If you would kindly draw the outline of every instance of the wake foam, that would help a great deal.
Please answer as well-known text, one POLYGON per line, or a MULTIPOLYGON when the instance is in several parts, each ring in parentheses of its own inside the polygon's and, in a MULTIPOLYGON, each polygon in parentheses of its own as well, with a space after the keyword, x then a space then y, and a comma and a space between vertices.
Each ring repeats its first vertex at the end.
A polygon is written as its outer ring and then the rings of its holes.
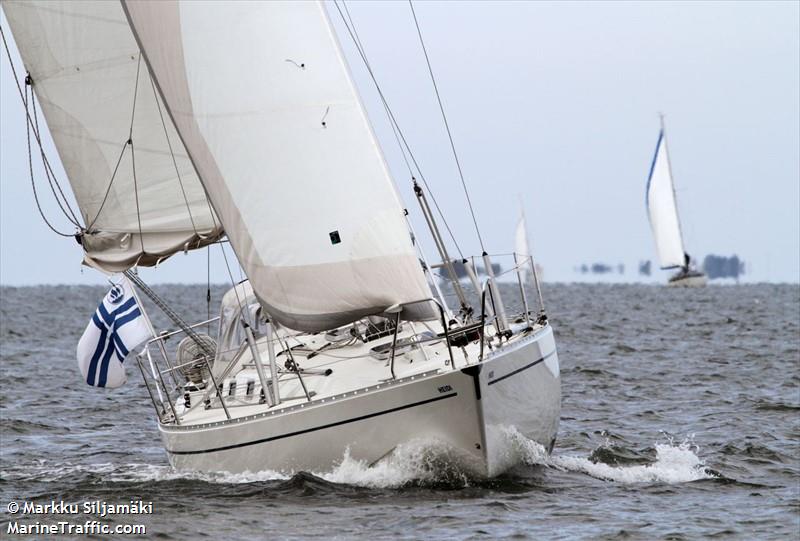
POLYGON ((681 483, 717 477, 697 454, 699 448, 690 438, 677 445, 672 440, 654 445, 655 459, 651 463, 632 465, 620 465, 610 464, 590 459, 600 453, 593 453, 588 457, 555 454, 549 457, 543 446, 525 437, 511 426, 502 431, 502 440, 496 442, 505 447, 505 462, 549 467, 562 471, 582 473, 598 479, 627 484, 646 483, 681 483))
POLYGON ((343 459, 330 473, 314 473, 329 482, 371 488, 399 488, 409 486, 432 486, 465 487, 469 485, 471 474, 470 459, 462 452, 439 440, 415 440, 398 446, 388 455, 371 465, 365 461, 352 458, 349 449, 345 451, 343 459))
MULTIPOLYGON (((491 435, 493 462, 499 466, 494 474, 520 466, 533 466, 583 474, 602 480, 627 484, 646 483, 680 483, 719 477, 698 457, 699 449, 690 439, 677 444, 670 440, 655 445, 652 454, 638 458, 636 464, 618 464, 612 447, 607 443, 587 456, 548 454, 543 446, 525 437, 513 427, 493 431, 491 435)), ((330 483, 369 488, 402 488, 411 486, 456 489, 478 484, 484 480, 473 473, 477 470, 472 457, 440 440, 417 440, 400 445, 374 464, 351 457, 349 449, 345 451, 341 461, 329 471, 310 473, 314 476, 330 483)), ((169 466, 140 463, 124 464, 51 464, 44 461, 0 471, 0 478, 8 481, 19 480, 49 482, 58 481, 132 483, 184 480, 221 484, 238 484, 292 480, 296 472, 265 471, 236 473, 178 471, 169 466)))

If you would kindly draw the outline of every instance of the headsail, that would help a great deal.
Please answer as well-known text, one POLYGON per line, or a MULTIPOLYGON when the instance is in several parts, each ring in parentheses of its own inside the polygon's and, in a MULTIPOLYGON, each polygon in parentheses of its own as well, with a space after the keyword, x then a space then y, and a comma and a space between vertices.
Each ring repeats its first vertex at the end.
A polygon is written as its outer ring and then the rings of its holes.
POLYGON ((516 228, 515 237, 515 254, 517 254, 517 263, 525 271, 520 274, 523 281, 527 283, 531 271, 530 266, 525 266, 524 258, 529 257, 531 253, 527 235, 527 229, 524 212, 521 215, 516 228))
POLYGON ((646 194, 646 204, 660 262, 663 269, 683 266, 685 264, 683 244, 666 141, 663 127, 661 128, 648 179, 646 194))
POLYGON ((3 1, 3 8, 44 115, 77 200, 87 231, 81 237, 86 262, 109 272, 122 271, 134 265, 152 265, 175 252, 199 247, 218 239, 222 232, 185 150, 152 85, 144 61, 140 64, 138 47, 119 3, 70 0, 24 1, 3 1))
POLYGON ((522 215, 519 220, 517 225, 515 237, 515 253, 522 256, 530 256, 531 252, 527 236, 527 229, 524 215, 522 215))
MULTIPOLYGON (((123 2, 128 18, 171 115, 239 259, 263 307, 282 324, 295 329, 313 331, 329 329, 384 310, 390 306, 429 298, 431 293, 414 250, 401 205, 323 5, 317 2, 182 3, 169 0, 157 2, 123 2)), ((406 319, 432 316, 428 305, 402 311, 406 319)))

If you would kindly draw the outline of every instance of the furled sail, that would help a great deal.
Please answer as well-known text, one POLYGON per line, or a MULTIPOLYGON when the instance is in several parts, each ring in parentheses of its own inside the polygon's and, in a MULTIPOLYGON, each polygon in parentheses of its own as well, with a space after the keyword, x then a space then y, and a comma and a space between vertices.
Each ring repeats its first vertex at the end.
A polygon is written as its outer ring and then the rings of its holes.
POLYGON ((184 148, 152 84, 120 3, 71 0, 23 1, 3 1, 3 8, 74 193, 86 228, 79 238, 85 252, 85 262, 109 272, 121 271, 135 265, 152 265, 176 252, 200 247, 219 238, 222 232, 184 148))
MULTIPOLYGON (((314 2, 123 2, 128 18, 169 111, 241 263, 262 305, 278 322, 298 330, 315 331, 333 328, 399 304, 430 298, 430 292, 405 222, 404 212, 322 3, 314 2)), ((405 307, 401 315, 409 320, 432 316, 429 304, 405 307)))
POLYGON ((673 268, 685 265, 683 243, 681 233, 670 165, 663 127, 660 132, 656 149, 649 174, 646 193, 646 204, 660 262, 662 268, 673 268))

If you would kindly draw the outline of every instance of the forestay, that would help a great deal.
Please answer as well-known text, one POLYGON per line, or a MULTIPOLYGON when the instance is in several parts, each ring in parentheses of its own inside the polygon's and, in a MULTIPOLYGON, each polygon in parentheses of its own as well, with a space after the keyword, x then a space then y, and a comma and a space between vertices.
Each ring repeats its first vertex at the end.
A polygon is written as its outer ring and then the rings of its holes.
MULTIPOLYGON (((395 305, 430 298, 430 291, 414 249, 401 204, 351 78, 323 5, 316 2, 180 2, 123 2, 132 27, 172 117, 223 224, 234 249, 264 308, 279 322, 294 329, 312 331, 331 329, 395 305)), ((414 319, 433 316, 428 304, 403 309, 402 317, 414 319)))
POLYGON ((646 201, 651 226, 653 231, 661 268, 672 268, 684 265, 684 251, 670 166, 664 131, 661 129, 647 184, 646 201))
POLYGON ((57 149, 78 203, 86 230, 80 237, 87 263, 109 272, 122 271, 134 265, 152 265, 176 252, 199 247, 218 239, 222 232, 184 148, 158 98, 120 4, 116 2, 68 1, 49 0, 45 1, 3 1, 3 8, 57 149))

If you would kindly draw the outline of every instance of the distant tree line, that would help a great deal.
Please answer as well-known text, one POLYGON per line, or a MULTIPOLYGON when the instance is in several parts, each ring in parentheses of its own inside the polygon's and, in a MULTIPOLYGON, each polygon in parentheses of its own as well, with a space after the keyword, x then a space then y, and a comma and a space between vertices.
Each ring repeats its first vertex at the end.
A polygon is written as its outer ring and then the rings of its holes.
POLYGON ((737 255, 733 255, 729 257, 710 254, 703 259, 703 269, 709 279, 722 278, 734 278, 738 280, 739 276, 745 273, 745 263, 739 259, 737 255))
POLYGON ((614 266, 604 263, 598 263, 600 262, 589 265, 584 263, 575 269, 582 274, 592 273, 590 274, 606 274, 616 272, 619 274, 624 274, 625 270, 625 266, 621 263, 614 266))
MULTIPOLYGON (((458 279, 466 278, 468 276, 466 268, 461 260, 452 260, 453 268, 458 279)), ((495 275, 502 273, 502 266, 498 263, 492 263, 492 269, 495 275)), ((439 269, 438 274, 443 278, 449 279, 449 275, 446 268, 443 267, 439 269)), ((481 275, 485 274, 485 268, 481 265, 476 265, 475 269, 476 275, 481 275)))

